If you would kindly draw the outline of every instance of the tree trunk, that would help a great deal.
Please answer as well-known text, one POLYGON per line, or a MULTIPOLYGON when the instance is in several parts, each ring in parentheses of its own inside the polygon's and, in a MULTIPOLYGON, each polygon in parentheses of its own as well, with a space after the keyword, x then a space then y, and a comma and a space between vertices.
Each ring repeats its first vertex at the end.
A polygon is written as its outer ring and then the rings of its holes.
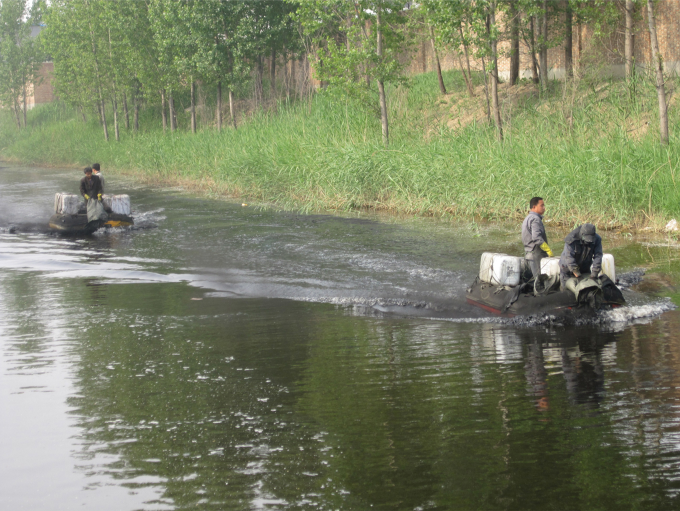
POLYGON ((190 105, 191 119, 191 131, 195 134, 197 129, 196 122, 195 96, 195 82, 192 77, 190 88, 190 99, 191 107, 190 105))
POLYGON ((170 131, 173 132, 177 129, 177 121, 175 108, 173 95, 171 90, 168 95, 168 101, 170 121, 170 131))
POLYGON ((139 112, 140 106, 137 98, 135 98, 134 101, 134 132, 138 132, 139 130, 139 112))
MULTIPOLYGON (((104 131, 105 140, 109 142, 109 137, 106 120, 105 107, 101 85, 101 80, 99 70, 94 31, 91 22, 89 24, 91 42, 95 71, 95 77, 97 84, 100 108, 101 108, 102 124, 104 131)), ((90 7, 88 2, 85 3, 88 7, 90 7)))
POLYGON ((488 85, 488 75, 484 57, 481 57, 482 64, 483 68, 484 80, 484 87, 486 99, 486 110, 487 120, 490 125, 492 121, 491 118, 490 101, 490 97, 488 85))
POLYGON ((276 58, 277 54, 275 48, 272 48, 271 52, 270 71, 270 83, 271 97, 274 98, 276 97, 276 58))
MULTIPOLYGON (((466 61, 467 72, 467 76, 466 83, 470 97, 475 97, 472 81, 470 63, 469 55, 465 38, 462 29, 462 25, 459 25, 459 33, 460 33, 466 61)), ((462 63, 461 65, 461 71, 462 69, 462 63)))
POLYGON ((23 127, 26 128, 27 124, 27 90, 26 83, 24 80, 23 89, 23 127))
POLYGON ((102 122, 103 129, 104 131, 105 139, 108 143, 109 139, 108 129, 107 125, 105 109, 105 104, 103 99, 103 95, 101 89, 101 87, 99 87, 100 106, 102 122))
POLYGON ((648 17, 649 31, 652 50, 652 59, 654 63, 656 72, 656 84, 659 108, 659 121, 661 144, 667 144, 669 136, 668 119, 666 100, 665 87, 663 72, 663 58, 659 51, 655 22, 653 7, 653 0, 647 0, 648 17))
POLYGON ((548 38, 548 0, 543 0, 543 6, 541 18, 540 35, 541 40, 540 45, 540 58, 539 73, 541 89, 546 90, 548 86, 548 50, 547 46, 548 38))
POLYGON ((126 131, 130 129, 129 111, 128 108, 127 96, 125 92, 123 92, 123 99, 124 117, 126 131))
POLYGON ((21 118, 19 112, 19 107, 17 98, 14 98, 14 103, 13 110, 15 115, 15 119, 17 126, 18 129, 21 130, 21 118))
POLYGON ((296 64, 297 60, 294 55, 290 61, 290 66, 291 68, 290 73, 290 77, 291 89, 294 95, 295 95, 297 86, 297 82, 296 71, 297 66, 296 64))
POLYGON ((255 85, 256 89, 255 94, 256 92, 256 103, 259 104, 262 102, 263 94, 263 60, 261 56, 258 55, 256 65, 256 80, 255 85))
MULTIPOLYGON (((385 147, 389 145, 388 115, 386 102, 386 98, 383 80, 379 79, 377 81, 378 85, 380 106, 382 130, 382 137, 385 147)), ((383 48, 381 18, 381 2, 379 1, 377 6, 376 21, 377 45, 377 49, 376 53, 380 62, 382 62, 383 48)))
POLYGON ((510 27, 510 47, 511 51, 510 72, 509 83, 513 86, 517 84, 519 78, 520 64, 520 39, 519 34, 520 30, 520 14, 517 8, 517 0, 512 0, 509 5, 510 27))
POLYGON ((474 97, 474 90, 472 86, 470 78, 466 72, 461 58, 461 56, 458 52, 457 56, 458 56, 459 65, 465 81, 466 82, 466 86, 470 97, 474 97))
POLYGON ((283 68, 284 74, 283 78, 286 95, 286 100, 289 101, 290 99, 290 77, 288 63, 288 54, 284 52, 283 57, 283 68))
POLYGON ((162 122, 163 130, 164 132, 168 129, 167 128, 166 102, 165 89, 161 89, 161 104, 162 122))
POLYGON ((217 128, 220 132, 222 128, 222 88, 221 81, 218 81, 217 86, 217 97, 216 114, 216 118, 217 128))
POLYGON ((573 77, 573 14, 570 2, 570 0, 565 0, 566 5, 565 8, 565 42, 564 46, 565 58, 565 78, 569 78, 573 77))
POLYGON ((634 54, 634 17, 635 5, 633 0, 626 0, 625 5, 625 47, 624 51, 625 57, 625 75, 627 79, 630 79, 633 75, 635 71, 634 54))
POLYGON ((493 113, 497 131, 497 137, 501 142, 503 139, 503 133, 498 94, 498 76, 497 41, 495 35, 493 37, 491 32, 495 27, 496 19, 495 15, 496 3, 492 2, 490 6, 489 25, 489 31, 492 63, 491 76, 491 89, 493 108, 493 113))
POLYGON ((535 32, 536 34, 536 17, 532 16, 530 19, 530 47, 532 70, 532 80, 535 84, 539 84, 538 65, 536 55, 537 50, 535 32))
POLYGON ((230 115, 232 123, 234 129, 237 129, 237 124, 236 122, 235 109, 233 92, 230 88, 229 93, 229 97, 230 115))
MULTIPOLYGON (((114 75, 112 81, 113 91, 112 102, 114 118, 114 126, 115 140, 118 141, 120 140, 119 133, 119 129, 117 96, 117 92, 115 70, 114 75)), ((111 60, 113 60, 112 53, 111 34, 110 27, 108 31, 108 36, 109 52, 111 60)))
POLYGON ((114 93, 112 99, 112 103, 114 119, 114 128, 115 140, 118 141, 120 140, 119 133, 119 126, 117 104, 117 98, 115 92, 114 93))
POLYGON ((446 94, 446 90, 445 85, 443 79, 439 57, 438 58, 438 53, 436 48, 434 32, 433 27, 430 25, 429 27, 431 42, 433 50, 433 54, 435 58, 435 62, 438 78, 440 91, 442 94, 446 94))

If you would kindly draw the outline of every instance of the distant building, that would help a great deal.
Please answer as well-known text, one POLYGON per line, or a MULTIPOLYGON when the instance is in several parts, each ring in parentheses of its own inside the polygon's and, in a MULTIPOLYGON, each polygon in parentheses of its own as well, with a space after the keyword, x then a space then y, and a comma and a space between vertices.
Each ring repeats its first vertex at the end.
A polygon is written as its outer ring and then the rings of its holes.
MULTIPOLYGON (((54 88, 52 84, 52 79, 54 68, 54 64, 49 61, 42 63, 36 76, 36 85, 30 85, 28 89, 26 101, 27 109, 31 109, 39 104, 49 103, 55 100, 54 88)), ((35 39, 44 27, 42 26, 31 26, 31 37, 35 39)))

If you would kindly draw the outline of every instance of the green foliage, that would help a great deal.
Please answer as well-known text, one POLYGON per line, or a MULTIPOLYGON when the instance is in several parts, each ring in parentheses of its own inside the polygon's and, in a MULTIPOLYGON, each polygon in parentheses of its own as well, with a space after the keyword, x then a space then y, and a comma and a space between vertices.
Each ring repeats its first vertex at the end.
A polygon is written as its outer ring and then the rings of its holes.
POLYGON ((20 128, 22 124, 19 112, 25 108, 22 104, 26 99, 28 88, 34 81, 42 57, 39 47, 31 37, 31 18, 25 19, 29 12, 27 0, 3 0, 0 4, 0 103, 10 108, 14 111, 16 122, 20 128))
POLYGON ((402 66, 398 60, 399 54, 403 50, 404 34, 402 27, 406 20, 402 11, 403 2, 388 0, 349 2, 338 0, 309 0, 301 3, 296 12, 296 18, 316 49, 316 55, 313 64, 316 77, 333 89, 337 89, 349 97, 366 99, 371 97, 373 105, 378 94, 371 87, 372 79, 387 83, 400 81, 402 66), (378 27, 376 15, 379 10, 382 14, 381 19, 381 29, 383 42, 382 55, 378 54, 378 27))
MULTIPOLYGON (((529 97, 512 112, 504 145, 497 145, 492 127, 473 123, 456 131, 448 130, 438 118, 436 76, 431 73, 414 77, 410 88, 398 87, 390 90, 393 125, 391 150, 384 149, 372 114, 357 102, 332 100, 323 94, 304 102, 280 105, 277 116, 261 113, 237 130, 203 131, 196 136, 182 132, 164 136, 151 109, 142 113, 142 131, 136 135, 124 133, 119 144, 106 144, 97 134, 97 119, 85 125, 63 107, 51 105, 30 111, 29 129, 21 133, 3 123, 0 132, 0 154, 29 163, 59 165, 104 161, 110 170, 132 171, 169 180, 193 180, 210 183, 209 190, 299 209, 335 209, 374 208, 414 214, 450 215, 503 221, 524 214, 528 196, 545 196, 549 207, 548 217, 569 225, 588 219, 602 228, 634 223, 642 216, 665 218, 680 215, 680 192, 677 187, 680 157, 671 149, 658 146, 654 134, 643 131, 650 113, 655 111, 655 86, 649 81, 639 83, 636 104, 628 103, 625 82, 612 82, 594 93, 585 87, 578 90, 578 100, 571 105, 572 124, 564 120, 564 91, 554 91, 552 96, 529 97)), ((462 88, 461 74, 447 71, 445 81, 462 88)), ((672 110, 671 123, 680 120, 672 110)))

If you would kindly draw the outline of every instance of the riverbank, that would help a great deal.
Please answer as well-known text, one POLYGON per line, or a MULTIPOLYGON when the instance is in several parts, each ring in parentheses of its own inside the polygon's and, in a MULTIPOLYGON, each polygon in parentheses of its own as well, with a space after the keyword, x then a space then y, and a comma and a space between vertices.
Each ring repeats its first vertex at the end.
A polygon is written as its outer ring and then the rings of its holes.
MULTIPOLYGON (((371 109, 323 94, 296 103, 280 103, 276 112, 261 112, 237 129, 166 132, 158 129, 153 108, 144 112, 139 133, 122 130, 120 142, 105 142, 96 118, 84 124, 67 105, 55 104, 39 107, 29 113, 29 127, 19 133, 5 118, 0 128, 0 155, 3 159, 38 165, 81 166, 98 160, 108 172, 132 173, 140 180, 179 185, 210 195, 231 197, 305 211, 369 209, 409 215, 427 215, 499 221, 523 217, 530 196, 544 196, 554 221, 566 226, 585 221, 595 222, 601 229, 662 228, 669 219, 680 216, 680 196, 674 175, 680 159, 675 147, 677 136, 672 133, 669 146, 660 146, 656 132, 655 99, 652 84, 643 76, 632 90, 623 82, 555 84, 552 91, 539 97, 532 85, 502 88, 505 142, 497 142, 495 130, 485 122, 485 100, 481 84, 474 99, 457 92, 440 96, 433 73, 414 77, 410 87, 395 89, 390 92, 391 143, 387 150, 382 145, 378 118, 371 109)), ((465 91, 461 76, 450 72, 445 77, 450 90, 465 91)), ((679 120, 673 103, 669 111, 671 127, 679 120)))

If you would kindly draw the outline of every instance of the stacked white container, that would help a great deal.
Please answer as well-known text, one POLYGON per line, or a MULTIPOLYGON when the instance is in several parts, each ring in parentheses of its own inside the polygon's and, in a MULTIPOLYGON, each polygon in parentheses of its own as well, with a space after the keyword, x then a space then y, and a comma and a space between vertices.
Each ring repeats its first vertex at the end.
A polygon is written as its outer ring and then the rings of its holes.
POLYGON ((73 215, 77 214, 81 203, 80 197, 76 195, 67 193, 56 193, 55 196, 54 209, 56 214, 66 214, 73 215))
POLYGON ((103 202, 105 208, 110 208, 114 213, 129 216, 131 209, 130 204, 130 200, 129 196, 125 194, 117 195, 110 195, 106 194, 102 196, 103 202))
MULTIPOLYGON (((551 276, 555 275, 559 276, 560 271, 559 264, 560 257, 550 257, 541 259, 541 273, 551 276)), ((616 282, 615 260, 612 254, 603 254, 601 274, 605 274, 614 282, 616 282)))
POLYGON ((513 287, 518 285, 520 281, 522 258, 506 255, 506 254, 486 252, 482 254, 479 275, 480 280, 489 283, 493 285, 513 287))
POLYGON ((560 271, 559 267, 559 263, 560 257, 548 257, 541 260, 541 273, 551 276, 559 276, 560 271))

